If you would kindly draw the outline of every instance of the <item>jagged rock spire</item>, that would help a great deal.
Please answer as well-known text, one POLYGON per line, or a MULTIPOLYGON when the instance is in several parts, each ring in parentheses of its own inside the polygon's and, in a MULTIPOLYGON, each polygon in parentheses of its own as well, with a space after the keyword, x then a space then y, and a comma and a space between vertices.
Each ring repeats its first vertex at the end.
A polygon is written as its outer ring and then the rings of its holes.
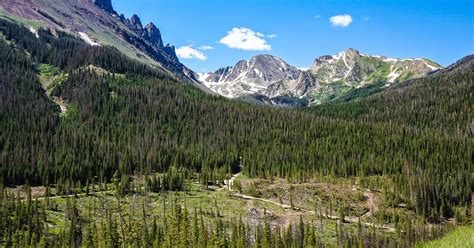
POLYGON ((108 12, 112 13, 115 12, 112 5, 112 1, 110 0, 91 0, 94 4, 108 12))
POLYGON ((140 19, 138 15, 134 14, 130 19, 130 23, 133 28, 137 30, 139 30, 143 29, 143 27, 140 19))
POLYGON ((175 46, 171 45, 172 44, 167 44, 163 49, 164 52, 170 56, 173 60, 178 61, 179 61, 177 55, 176 56, 175 46))
POLYGON ((151 22, 145 26, 146 34, 146 39, 148 40, 154 45, 159 48, 163 48, 163 43, 160 30, 151 22))

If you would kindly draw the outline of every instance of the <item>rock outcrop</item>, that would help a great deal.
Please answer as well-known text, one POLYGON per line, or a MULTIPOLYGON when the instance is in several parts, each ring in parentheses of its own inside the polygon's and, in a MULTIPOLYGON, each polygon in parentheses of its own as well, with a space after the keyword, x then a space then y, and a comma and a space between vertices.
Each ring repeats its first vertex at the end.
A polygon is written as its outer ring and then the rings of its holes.
POLYGON ((0 10, 12 15, 21 18, 40 21, 47 28, 66 31, 82 37, 86 37, 96 44, 107 45, 113 46, 125 54, 144 63, 148 63, 154 66, 163 68, 179 78, 184 79, 183 81, 197 83, 193 72, 182 64, 176 56, 175 50, 172 45, 165 47, 160 31, 156 25, 152 23, 144 26, 138 15, 133 15, 129 20, 122 14, 118 14, 113 8, 111 0, 47 0, 37 1, 9 0, 7 1, 0 1, 0 10))
POLYGON ((93 3, 102 9, 110 13, 115 13, 115 12, 112 5, 112 1, 110 0, 92 0, 93 3))

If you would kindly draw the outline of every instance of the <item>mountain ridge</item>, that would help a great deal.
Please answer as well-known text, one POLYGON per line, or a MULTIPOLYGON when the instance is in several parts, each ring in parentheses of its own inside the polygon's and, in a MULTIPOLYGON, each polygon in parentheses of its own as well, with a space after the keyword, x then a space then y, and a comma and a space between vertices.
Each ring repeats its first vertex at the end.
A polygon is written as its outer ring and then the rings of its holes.
POLYGON ((214 72, 206 74, 198 74, 200 79, 203 80, 203 84, 212 90, 222 95, 230 98, 234 98, 254 93, 263 93, 267 87, 283 79, 292 80, 296 80, 299 74, 299 70, 295 67, 291 66, 282 59, 272 55, 266 54, 255 56, 248 60, 242 60, 237 62, 235 66, 225 67, 219 69, 214 72), (213 84, 213 81, 222 82, 225 84, 223 85, 213 84), (239 85, 236 85, 235 82, 243 82, 239 85))
POLYGON ((57 0, 31 1, 9 0, 0 2, 0 10, 10 15, 37 23, 36 26, 65 31, 78 35, 84 40, 93 46, 98 44, 114 46, 129 57, 154 66, 161 67, 178 77, 187 81, 196 83, 197 81, 192 70, 188 68, 180 62, 175 52, 175 47, 170 44, 164 45, 161 33, 157 26, 151 22, 147 25, 143 26, 139 17, 134 14, 129 20, 122 14, 119 15, 114 9, 111 0, 67 0, 61 1, 57 0))
POLYGON ((384 87, 405 80, 424 76, 431 72, 441 69, 443 67, 427 59, 415 58, 399 59, 376 55, 369 55, 362 53, 355 49, 350 48, 333 55, 324 55, 315 59, 312 66, 307 70, 302 70, 290 65, 282 59, 271 55, 258 55, 246 60, 241 60, 234 66, 224 67, 210 73, 199 73, 198 77, 201 82, 216 93, 231 98, 238 98, 246 95, 259 94, 272 98, 282 96, 287 96, 300 99, 305 98, 315 105, 328 101, 348 91, 372 85, 381 81, 385 82, 384 87), (267 62, 263 71, 252 62, 265 57, 273 62, 267 62), (286 75, 277 74, 283 68, 277 64, 280 63, 285 68, 291 68, 286 75), (262 74, 277 76, 269 79, 262 74), (235 75, 237 70, 241 75, 235 75), (262 75, 255 75, 257 71, 262 75), (259 87, 246 87, 250 85, 259 87))

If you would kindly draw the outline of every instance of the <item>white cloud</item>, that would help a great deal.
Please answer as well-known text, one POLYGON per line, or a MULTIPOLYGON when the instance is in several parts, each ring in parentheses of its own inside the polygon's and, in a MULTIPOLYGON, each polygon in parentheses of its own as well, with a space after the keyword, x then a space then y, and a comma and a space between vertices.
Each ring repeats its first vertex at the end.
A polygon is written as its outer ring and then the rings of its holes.
POLYGON ((270 34, 266 36, 269 38, 275 38, 278 36, 275 34, 270 34))
POLYGON ((241 27, 243 28, 233 28, 226 36, 222 38, 219 42, 229 47, 244 50, 253 51, 270 50, 273 48, 268 44, 264 38, 265 37, 262 33, 256 32, 250 29, 241 27))
POLYGON ((320 19, 321 16, 319 15, 317 15, 313 18, 316 19, 320 19))
POLYGON ((197 48, 200 50, 214 50, 215 48, 211 46, 207 45, 204 45, 197 48))
POLYGON ((207 59, 206 55, 202 52, 193 48, 192 45, 187 45, 189 46, 183 46, 179 48, 176 49, 176 53, 178 56, 179 57, 183 59, 192 59, 205 60, 207 59))
POLYGON ((332 16, 330 19, 331 24, 334 26, 346 27, 350 25, 351 22, 352 24, 352 18, 350 15, 346 14, 344 15, 340 15, 332 16))

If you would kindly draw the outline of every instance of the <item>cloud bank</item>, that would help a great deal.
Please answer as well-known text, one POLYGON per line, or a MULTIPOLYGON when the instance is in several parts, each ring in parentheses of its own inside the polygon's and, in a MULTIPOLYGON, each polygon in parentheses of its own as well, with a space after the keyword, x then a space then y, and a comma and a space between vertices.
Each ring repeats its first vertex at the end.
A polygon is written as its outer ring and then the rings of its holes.
POLYGON ((349 26, 352 22, 352 18, 351 15, 345 14, 343 15, 338 15, 330 17, 330 23, 334 26, 345 27, 349 26))
POLYGON ((266 37, 262 33, 256 32, 248 28, 241 27, 243 28, 233 28, 226 36, 222 38, 219 42, 231 48, 239 49, 249 51, 262 51, 267 50, 267 51, 272 49, 271 44, 270 46, 264 38, 266 37))
POLYGON ((183 59, 192 59, 205 60, 207 59, 206 55, 202 52, 193 48, 192 45, 187 45, 189 46, 183 46, 179 48, 176 49, 176 53, 178 56, 179 57, 183 59))

